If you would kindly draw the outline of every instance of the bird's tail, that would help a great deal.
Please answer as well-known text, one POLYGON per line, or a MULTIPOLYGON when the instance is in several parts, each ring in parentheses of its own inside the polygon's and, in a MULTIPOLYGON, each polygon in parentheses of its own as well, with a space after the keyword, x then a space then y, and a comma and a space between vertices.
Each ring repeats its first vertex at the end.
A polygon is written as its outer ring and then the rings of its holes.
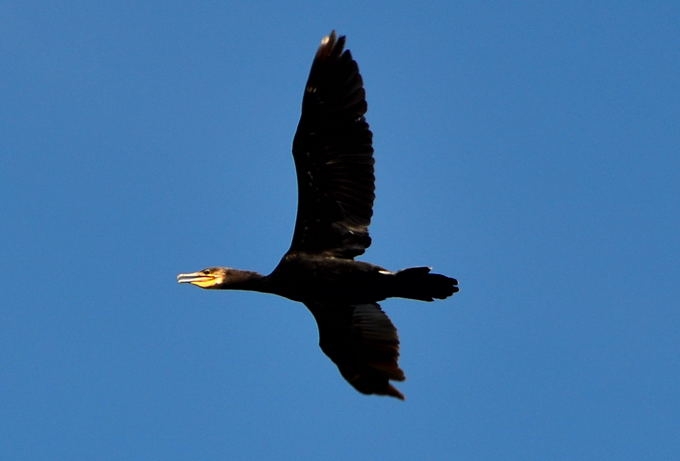
POLYGON ((444 299, 459 291, 457 280, 440 274, 430 273, 431 268, 427 267, 414 267, 401 270, 395 273, 396 297, 400 297, 425 301, 433 301, 435 298, 440 299, 444 299))

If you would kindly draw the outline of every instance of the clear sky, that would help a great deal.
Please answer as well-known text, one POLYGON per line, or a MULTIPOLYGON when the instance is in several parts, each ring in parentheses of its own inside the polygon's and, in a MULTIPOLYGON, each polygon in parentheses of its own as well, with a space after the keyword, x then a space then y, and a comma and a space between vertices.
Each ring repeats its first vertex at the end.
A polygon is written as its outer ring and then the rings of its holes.
POLYGON ((678 285, 680 278, 680 2, 418 2, 395 1, 75 2, 13 1, 0 3, 0 270, 0 460, 236 460, 240 459, 353 460, 601 460, 680 459, 680 311, 678 285), (460 279, 461 293, 433 304, 391 299, 382 304, 401 332, 405 401, 356 394, 318 348, 315 321, 302 305, 257 293, 209 292, 175 283, 176 274, 221 264, 268 273, 288 247, 295 215, 296 185, 290 148, 309 66, 320 39, 333 28, 345 35, 364 77, 376 150, 377 197, 372 232, 374 244, 362 258, 392 269, 424 264, 460 279))

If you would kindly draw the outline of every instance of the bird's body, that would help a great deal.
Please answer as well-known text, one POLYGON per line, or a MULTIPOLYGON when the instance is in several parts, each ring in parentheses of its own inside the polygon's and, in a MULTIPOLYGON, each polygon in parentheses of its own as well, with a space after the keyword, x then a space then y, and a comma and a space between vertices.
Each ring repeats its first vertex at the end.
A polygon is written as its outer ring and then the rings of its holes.
POLYGON ((369 263, 355 260, 372 242, 368 232, 374 198, 374 183, 372 134, 364 117, 367 108, 363 83, 356 64, 348 50, 344 50, 344 37, 336 38, 334 32, 323 39, 312 65, 303 100, 302 114, 293 143, 293 150, 298 182, 298 213, 291 247, 269 275, 229 268, 215 267, 189 274, 180 274, 177 281, 211 289, 236 289, 275 294, 306 304, 318 323, 321 348, 337 365, 342 375, 361 393, 388 395, 403 399, 403 395, 390 384, 390 380, 404 380, 404 374, 397 364, 399 343, 396 329, 377 303, 389 297, 400 297, 426 301, 445 298, 458 291, 456 279, 433 273, 425 266, 393 272, 369 263))
POLYGON ((387 282, 391 274, 379 267, 365 262, 318 255, 293 253, 285 256, 269 277, 276 286, 279 294, 292 300, 302 302, 317 301, 372 302, 384 299, 388 296, 387 289, 387 282))

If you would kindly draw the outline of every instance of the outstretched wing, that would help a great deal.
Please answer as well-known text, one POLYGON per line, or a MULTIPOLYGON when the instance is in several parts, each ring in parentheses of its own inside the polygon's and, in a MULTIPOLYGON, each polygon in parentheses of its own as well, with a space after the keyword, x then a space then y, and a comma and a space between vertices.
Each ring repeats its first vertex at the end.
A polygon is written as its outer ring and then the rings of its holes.
POLYGON ((335 31, 323 39, 314 59, 304 93, 301 116, 293 142, 293 151, 298 183, 298 208, 294 234, 289 252, 307 252, 351 259, 363 253, 371 242, 368 230, 371 218, 374 199, 374 179, 372 134, 364 117, 367 107, 362 79, 349 50, 343 51, 345 36, 336 38, 335 31))
POLYGON ((319 343, 322 350, 337 366, 343 377, 358 391, 365 394, 389 395, 403 400, 404 396, 390 384, 390 380, 402 381, 406 378, 398 364, 399 342, 396 328, 377 303, 370 303, 350 305, 335 305, 306 303, 317 321, 319 333, 319 343))

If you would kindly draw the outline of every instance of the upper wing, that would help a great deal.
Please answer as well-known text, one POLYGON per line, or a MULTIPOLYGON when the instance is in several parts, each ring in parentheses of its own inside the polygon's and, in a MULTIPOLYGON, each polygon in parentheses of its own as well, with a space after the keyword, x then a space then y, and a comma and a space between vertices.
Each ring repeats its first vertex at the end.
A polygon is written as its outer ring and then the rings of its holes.
POLYGON ((406 377, 398 365, 399 343, 396 329, 390 320, 377 303, 370 303, 351 305, 335 305, 306 303, 317 321, 319 332, 319 344, 324 353, 336 364, 343 377, 360 392, 367 394, 389 395, 403 400, 404 396, 390 384, 390 380, 403 381, 406 377))
POLYGON ((348 50, 343 51, 345 36, 336 39, 335 31, 323 39, 314 59, 303 97, 302 112, 293 143, 293 151, 298 183, 298 208, 294 234, 289 252, 301 251, 350 258, 361 254, 372 243, 368 232, 374 198, 374 179, 372 134, 364 117, 367 107, 362 79, 356 63, 348 50))

